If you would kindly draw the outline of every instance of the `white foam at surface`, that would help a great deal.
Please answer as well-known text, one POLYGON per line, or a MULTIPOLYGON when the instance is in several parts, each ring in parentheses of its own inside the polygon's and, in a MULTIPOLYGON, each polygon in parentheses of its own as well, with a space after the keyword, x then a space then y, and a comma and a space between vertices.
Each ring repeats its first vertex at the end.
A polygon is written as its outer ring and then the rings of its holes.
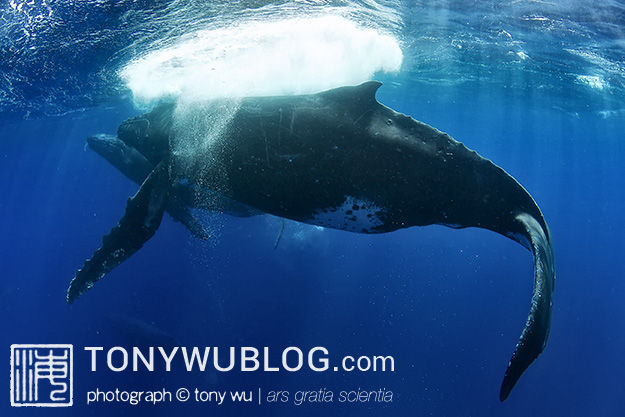
POLYGON ((577 80, 581 83, 587 85, 593 89, 604 90, 609 85, 602 77, 598 76, 582 75, 578 75, 577 80))
POLYGON ((199 31, 168 47, 151 51, 144 56, 126 65, 121 72, 122 77, 132 92, 136 103, 141 106, 148 106, 164 98, 183 99, 191 101, 225 97, 288 95, 313 93, 345 85, 356 85, 371 79, 378 72, 394 72, 399 70, 403 57, 398 41, 390 35, 380 33, 374 29, 362 27, 347 19, 335 16, 326 16, 265 22, 250 22, 230 27, 199 31))

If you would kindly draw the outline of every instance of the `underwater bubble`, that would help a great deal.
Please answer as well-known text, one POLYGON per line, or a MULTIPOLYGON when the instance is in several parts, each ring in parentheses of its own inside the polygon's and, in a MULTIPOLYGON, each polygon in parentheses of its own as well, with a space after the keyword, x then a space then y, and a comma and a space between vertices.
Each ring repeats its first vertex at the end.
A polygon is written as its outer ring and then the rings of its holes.
POLYGON ((314 17, 273 21, 247 22, 224 28, 197 31, 172 45, 151 51, 144 56, 127 64, 121 71, 121 76, 132 91, 136 103, 141 106, 148 106, 162 99, 206 100, 215 98, 306 94, 346 85, 356 85, 371 79, 376 72, 397 72, 401 66, 403 55, 397 40, 392 36, 371 28, 362 27, 347 19, 335 16, 314 17))

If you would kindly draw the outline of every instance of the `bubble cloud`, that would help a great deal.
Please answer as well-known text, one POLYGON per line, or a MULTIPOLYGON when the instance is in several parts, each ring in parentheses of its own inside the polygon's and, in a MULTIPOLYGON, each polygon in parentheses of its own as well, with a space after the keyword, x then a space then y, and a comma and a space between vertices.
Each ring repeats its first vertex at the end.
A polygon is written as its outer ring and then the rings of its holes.
POLYGON ((215 98, 306 94, 346 85, 355 85, 371 79, 378 72, 397 72, 400 68, 403 57, 398 41, 392 36, 370 28, 362 27, 345 18, 333 16, 299 18, 286 20, 249 22, 229 27, 198 31, 181 39, 174 44, 147 52, 144 56, 132 61, 122 69, 121 76, 132 92, 136 103, 141 106, 148 106, 162 99, 206 100, 215 98))

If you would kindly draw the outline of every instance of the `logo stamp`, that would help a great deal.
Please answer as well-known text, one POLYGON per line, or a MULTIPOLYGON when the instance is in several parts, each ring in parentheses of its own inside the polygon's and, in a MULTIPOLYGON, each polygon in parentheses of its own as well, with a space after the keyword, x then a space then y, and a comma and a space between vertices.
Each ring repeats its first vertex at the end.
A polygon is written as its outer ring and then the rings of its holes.
POLYGON ((68 407, 73 405, 73 345, 69 344, 12 344, 11 349, 11 386, 10 390, 11 406, 16 407, 28 406, 43 407, 68 407))

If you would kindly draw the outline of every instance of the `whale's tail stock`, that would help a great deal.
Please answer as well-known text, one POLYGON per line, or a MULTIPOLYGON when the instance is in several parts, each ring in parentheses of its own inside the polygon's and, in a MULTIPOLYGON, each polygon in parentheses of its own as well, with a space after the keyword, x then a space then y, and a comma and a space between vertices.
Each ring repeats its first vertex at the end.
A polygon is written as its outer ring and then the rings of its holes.
POLYGON ((536 358, 541 354, 547 342, 551 323, 552 309, 552 298, 555 282, 555 264, 553 247, 548 229, 542 225, 536 218, 526 213, 522 213, 515 216, 515 220, 523 231, 520 236, 514 238, 532 251, 534 260, 534 287, 530 311, 526 324, 508 365, 502 384, 500 392, 500 400, 505 401, 518 380, 523 373, 536 358))

